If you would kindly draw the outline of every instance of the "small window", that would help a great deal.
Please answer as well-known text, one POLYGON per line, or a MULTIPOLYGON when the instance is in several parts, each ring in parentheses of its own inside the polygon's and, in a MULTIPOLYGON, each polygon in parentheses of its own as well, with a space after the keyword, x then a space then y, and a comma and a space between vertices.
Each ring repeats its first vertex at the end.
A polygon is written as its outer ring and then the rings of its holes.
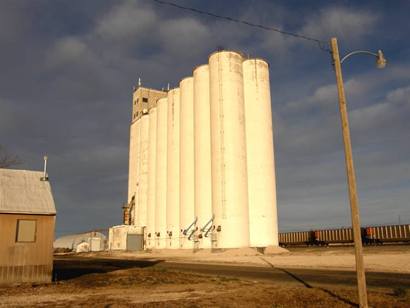
POLYGON ((142 98, 142 102, 148 102, 148 98, 144 97, 142 98))
POLYGON ((26 220, 18 219, 17 222, 16 238, 16 242, 35 242, 36 240, 36 220, 26 220))

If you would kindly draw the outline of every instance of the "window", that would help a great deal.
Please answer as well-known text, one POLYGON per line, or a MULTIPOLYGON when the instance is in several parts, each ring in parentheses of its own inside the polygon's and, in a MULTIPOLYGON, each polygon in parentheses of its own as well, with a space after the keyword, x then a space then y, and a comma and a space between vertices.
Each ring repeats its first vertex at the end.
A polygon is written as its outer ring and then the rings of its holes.
POLYGON ((148 102, 148 98, 144 97, 142 98, 142 102, 148 102))
POLYGON ((35 242, 36 240, 36 220, 28 220, 18 219, 17 222, 16 238, 16 242, 35 242))

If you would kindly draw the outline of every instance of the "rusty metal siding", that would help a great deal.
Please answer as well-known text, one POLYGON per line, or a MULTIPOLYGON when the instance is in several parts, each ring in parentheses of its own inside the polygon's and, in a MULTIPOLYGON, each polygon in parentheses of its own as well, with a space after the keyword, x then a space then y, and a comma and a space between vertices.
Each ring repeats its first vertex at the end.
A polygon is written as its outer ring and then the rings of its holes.
POLYGON ((51 281, 52 277, 53 257, 53 248, 55 217, 54 215, 27 215, 5 214, 0 214, 0 284, 10 284, 26 282, 46 283, 51 281), (16 237, 17 223, 18 219, 37 220, 36 233, 36 241, 32 243, 16 243, 16 237))

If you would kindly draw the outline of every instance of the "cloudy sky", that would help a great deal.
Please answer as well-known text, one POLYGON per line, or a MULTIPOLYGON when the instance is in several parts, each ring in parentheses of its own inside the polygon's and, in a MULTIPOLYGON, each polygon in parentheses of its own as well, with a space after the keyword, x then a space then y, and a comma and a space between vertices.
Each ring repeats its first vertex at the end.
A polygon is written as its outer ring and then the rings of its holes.
MULTIPOLYGON (((41 170, 45 152, 49 157, 49 171, 58 212, 57 235, 121 223, 121 205, 126 199, 128 163, 128 144, 132 89, 139 76, 145 86, 161 88, 167 84, 177 85, 180 79, 191 74, 193 67, 206 62, 209 53, 220 47, 242 51, 253 56, 266 58, 270 64, 272 102, 275 136, 279 222, 281 231, 350 225, 350 214, 347 196, 343 149, 334 74, 329 54, 321 50, 313 43, 245 26, 204 17, 157 4, 150 0, 118 1, 89 0, 85 1, 0 0, 0 142, 24 161, 18 168, 41 170)), ((410 1, 310 1, 244 1, 192 1, 172 0, 178 3, 327 40, 332 36, 337 36, 342 54, 354 49, 383 50, 389 62, 385 70, 376 70, 373 57, 357 56, 350 59, 343 64, 363 224, 410 223, 410 52, 408 16, 410 1)))

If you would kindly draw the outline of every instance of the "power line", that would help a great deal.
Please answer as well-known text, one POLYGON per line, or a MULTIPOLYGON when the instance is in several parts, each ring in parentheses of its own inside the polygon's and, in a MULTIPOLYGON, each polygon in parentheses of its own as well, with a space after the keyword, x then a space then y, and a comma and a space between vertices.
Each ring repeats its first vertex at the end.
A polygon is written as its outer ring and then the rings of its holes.
POLYGON ((277 28, 254 23, 249 21, 237 19, 232 17, 221 15, 206 11, 190 7, 183 6, 172 2, 160 0, 150 0, 158 4, 173 7, 182 10, 189 11, 194 13, 228 21, 230 22, 239 23, 250 27, 262 29, 267 31, 271 31, 296 38, 306 40, 318 44, 319 48, 322 50, 329 52, 331 50, 327 46, 328 43, 325 41, 311 37, 305 35, 287 31, 277 28))

